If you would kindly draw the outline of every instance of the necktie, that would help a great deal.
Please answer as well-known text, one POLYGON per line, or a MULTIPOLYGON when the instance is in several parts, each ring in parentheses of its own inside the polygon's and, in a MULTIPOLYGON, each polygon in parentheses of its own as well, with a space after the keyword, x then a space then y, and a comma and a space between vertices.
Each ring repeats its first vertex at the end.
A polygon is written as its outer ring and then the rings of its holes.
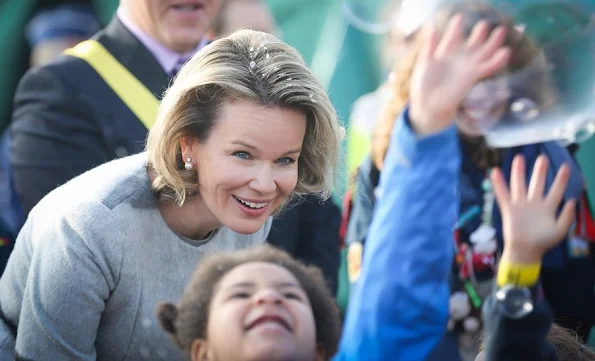
POLYGON ((177 74, 181 68, 187 60, 188 59, 180 58, 179 57, 178 61, 172 70, 170 74, 170 80, 174 80, 173 79, 177 74))

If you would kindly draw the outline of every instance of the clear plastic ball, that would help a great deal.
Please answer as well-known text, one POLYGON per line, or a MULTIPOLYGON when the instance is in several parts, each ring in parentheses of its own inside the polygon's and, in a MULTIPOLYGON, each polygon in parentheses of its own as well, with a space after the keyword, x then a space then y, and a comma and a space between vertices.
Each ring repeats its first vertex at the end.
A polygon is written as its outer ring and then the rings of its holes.
POLYGON ((357 0, 344 0, 343 7, 349 21, 361 30, 379 34, 395 30, 413 38, 424 25, 433 23, 440 31, 454 13, 464 14, 465 28, 468 33, 479 20, 486 20, 493 27, 504 24, 510 29, 506 44, 511 48, 512 55, 508 65, 504 70, 488 79, 484 79, 477 84, 462 103, 456 120, 462 131, 475 135, 483 135, 489 144, 496 147, 508 147, 554 140, 570 143, 583 141, 595 134, 595 0, 357 0))

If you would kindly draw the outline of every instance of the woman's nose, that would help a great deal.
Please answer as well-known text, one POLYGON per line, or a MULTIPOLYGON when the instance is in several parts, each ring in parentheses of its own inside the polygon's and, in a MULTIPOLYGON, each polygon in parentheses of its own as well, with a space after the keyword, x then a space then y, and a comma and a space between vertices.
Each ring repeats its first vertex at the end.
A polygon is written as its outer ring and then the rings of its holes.
POLYGON ((264 165, 260 167, 254 177, 249 184, 250 188, 262 194, 270 194, 274 192, 277 188, 275 181, 274 171, 270 165, 264 165))

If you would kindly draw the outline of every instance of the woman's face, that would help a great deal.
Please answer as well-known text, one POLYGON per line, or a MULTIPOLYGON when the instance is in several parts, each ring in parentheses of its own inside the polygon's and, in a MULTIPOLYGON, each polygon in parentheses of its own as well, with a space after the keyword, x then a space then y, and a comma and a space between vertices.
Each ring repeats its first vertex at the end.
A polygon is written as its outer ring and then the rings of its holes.
POLYGON ((251 234, 259 230, 273 211, 283 203, 294 189, 297 183, 298 171, 298 161, 301 151, 306 129, 306 116, 300 112, 292 110, 258 105, 240 100, 223 104, 220 116, 216 121, 207 140, 203 142, 193 141, 190 154, 183 149, 184 161, 190 156, 198 174, 200 196, 211 214, 204 217, 212 216, 218 223, 242 234, 251 234))
POLYGON ((193 343, 191 354, 193 361, 271 361, 280 360, 315 361, 322 356, 317 354, 315 321, 308 297, 294 276, 283 267, 271 263, 255 262, 238 266, 222 278, 213 296, 210 306, 206 340, 198 340, 193 343))

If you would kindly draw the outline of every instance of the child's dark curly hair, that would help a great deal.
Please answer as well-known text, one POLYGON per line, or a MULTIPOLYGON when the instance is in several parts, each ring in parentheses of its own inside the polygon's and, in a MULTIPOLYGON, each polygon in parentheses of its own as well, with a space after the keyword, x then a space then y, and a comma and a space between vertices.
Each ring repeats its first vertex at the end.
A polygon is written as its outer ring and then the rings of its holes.
MULTIPOLYGON (((563 327, 556 324, 552 324, 552 327, 548 333, 547 339, 553 346, 560 361, 595 361, 595 352, 589 346, 585 345, 576 332, 563 327)), ((480 351, 484 349, 485 337, 486 339, 485 330, 483 330, 479 337, 480 343, 480 351)))
POLYGON ((326 285, 320 269, 311 266, 307 266, 296 260, 284 252, 270 246, 262 246, 246 250, 215 254, 201 261, 196 270, 190 283, 186 289, 179 305, 164 303, 158 306, 157 314, 161 325, 169 334, 178 347, 189 353, 193 341, 197 339, 206 339, 206 333, 209 317, 210 303, 222 278, 234 268, 247 263, 260 262, 270 263, 281 266, 290 272, 297 280, 306 293, 312 308, 316 329, 316 342, 324 348, 328 360, 336 353, 341 331, 341 323, 339 311, 326 285))

